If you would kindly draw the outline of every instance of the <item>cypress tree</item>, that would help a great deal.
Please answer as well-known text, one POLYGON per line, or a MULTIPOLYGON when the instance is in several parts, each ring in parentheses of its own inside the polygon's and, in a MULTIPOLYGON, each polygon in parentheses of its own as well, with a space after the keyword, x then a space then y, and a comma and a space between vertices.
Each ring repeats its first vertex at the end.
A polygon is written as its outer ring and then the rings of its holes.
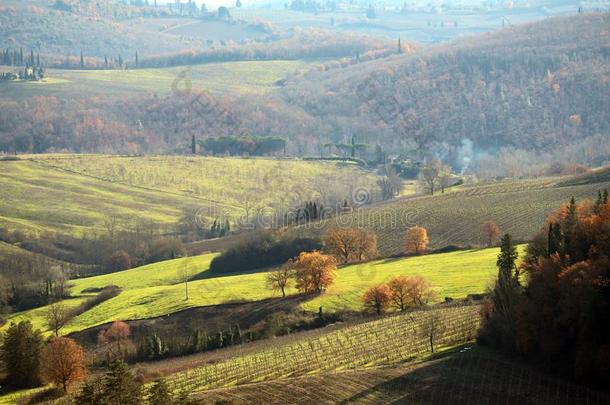
MULTIPOLYGON (((191 146, 191 150, 192 154, 196 154, 196 142, 195 135, 192 135, 191 146)), ((137 53, 136 54, 137 56, 137 53)))
POLYGON ((603 192, 603 204, 607 204, 608 202, 608 190, 606 187, 603 192))
POLYGON ((138 53, 136 50, 135 55, 135 63, 136 69, 139 65, 139 60, 138 53))
POLYGON ((501 250, 497 260, 498 274, 498 278, 491 296, 494 306, 495 311, 507 318, 512 318, 512 311, 518 299, 519 289, 520 286, 516 264, 518 254, 509 234, 505 234, 501 240, 501 250))
POLYGON ((562 229, 563 231, 563 240, 565 249, 565 253, 569 254, 572 260, 574 257, 574 253, 572 243, 572 236, 575 227, 577 223, 577 209, 575 199, 576 198, 572 197, 569 204, 568 209, 567 215, 563 223, 562 229))
POLYGON ((84 69, 85 64, 84 63, 84 59, 82 51, 80 53, 80 65, 81 69, 84 69))

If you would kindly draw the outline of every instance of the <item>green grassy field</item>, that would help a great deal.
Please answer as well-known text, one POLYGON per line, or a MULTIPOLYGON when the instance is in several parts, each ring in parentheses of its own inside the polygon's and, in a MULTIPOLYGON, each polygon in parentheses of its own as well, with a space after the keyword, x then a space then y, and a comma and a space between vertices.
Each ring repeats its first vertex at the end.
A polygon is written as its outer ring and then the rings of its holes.
POLYGON ((123 222, 132 223, 136 220, 151 221, 158 228, 176 224, 185 211, 198 211, 202 226, 210 225, 215 218, 226 216, 237 218, 245 215, 247 208, 250 216, 260 209, 274 209, 305 201, 318 195, 320 189, 325 187, 350 196, 351 188, 372 186, 377 176, 354 165, 291 160, 191 157, 126 157, 95 155, 30 155, 31 160, 11 161, 0 161, 0 187, 3 191, 3 197, 0 201, 0 226, 23 229, 36 232, 51 231, 77 235, 93 230, 103 230, 104 220, 110 217, 117 217, 123 222))
POLYGON ((155 93, 161 96, 188 90, 197 93, 202 92, 244 94, 244 93, 263 94, 276 88, 276 82, 297 71, 306 67, 311 61, 294 60, 288 61, 278 60, 276 61, 254 61, 214 63, 184 67, 157 68, 130 70, 64 70, 50 69, 46 72, 47 78, 40 82, 12 82, 0 83, 0 92, 15 99, 23 99, 33 96, 73 96, 78 97, 96 95, 118 95, 133 96, 139 94, 155 93))
MULTIPOLYGON (((117 285, 123 289, 120 295, 97 306, 73 319, 62 333, 74 332, 116 320, 130 320, 156 317, 193 307, 215 305, 246 300, 253 301, 274 297, 279 297, 278 293, 270 291, 265 284, 266 272, 252 273, 216 277, 206 272, 214 254, 179 259, 145 266, 113 274, 82 279, 73 281, 72 294, 77 297, 87 288, 102 287, 112 284, 117 285), (185 285, 183 281, 186 268, 190 278, 198 278, 188 283, 189 300, 185 300, 185 285)), ((462 251, 399 259, 385 259, 363 264, 345 266, 338 270, 336 281, 328 291, 303 304, 303 309, 315 311, 321 306, 328 312, 343 310, 361 310, 361 297, 366 288, 398 275, 420 275, 429 280, 436 292, 436 301, 443 301, 445 297, 462 298, 470 294, 483 292, 492 281, 496 273, 495 261, 498 253, 498 248, 462 251)), ((43 308, 13 315, 10 320, 29 319, 38 327, 43 327, 43 308)), ((76 305, 82 297, 69 300, 72 305, 76 305)), ((297 292, 293 289, 288 289, 289 295, 297 292)))

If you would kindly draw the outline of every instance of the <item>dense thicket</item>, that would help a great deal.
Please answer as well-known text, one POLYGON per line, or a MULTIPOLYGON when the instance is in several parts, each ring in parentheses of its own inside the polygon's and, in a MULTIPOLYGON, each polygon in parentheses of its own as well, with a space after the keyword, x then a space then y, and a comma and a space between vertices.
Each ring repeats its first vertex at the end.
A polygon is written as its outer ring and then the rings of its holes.
POLYGON ((520 354, 566 376, 607 389, 610 373, 610 208, 606 193, 600 195, 595 203, 587 201, 578 204, 573 200, 549 216, 546 224, 528 247, 527 255, 520 269, 515 266, 516 253, 509 243, 502 242, 502 255, 498 258, 499 278, 484 311, 483 327, 479 335, 480 341, 499 347, 509 352, 520 354), (519 280, 525 280, 519 274, 524 270, 528 283, 522 286, 519 280))
POLYGON ((214 273, 232 273, 264 268, 285 263, 288 260, 297 256, 302 252, 309 252, 321 249, 321 242, 315 239, 303 238, 288 239, 278 238, 268 234, 258 238, 254 239, 229 249, 213 259, 210 265, 210 271, 214 273))
POLYGON ((305 30, 298 28, 289 37, 263 42, 250 42, 246 44, 220 47, 214 47, 197 51, 190 51, 177 54, 152 57, 142 61, 140 65, 144 67, 161 67, 227 61, 256 60, 285 60, 315 58, 339 58, 344 57, 353 58, 357 57, 362 60, 370 60, 391 54, 395 50, 390 42, 362 35, 345 34, 345 33, 338 34, 332 31, 321 29, 313 29, 305 30))
POLYGON ((350 133, 369 143, 381 143, 399 148, 424 150, 447 158, 457 155, 464 139, 471 140, 476 151, 494 151, 508 145, 524 149, 548 149, 596 134, 607 134, 610 129, 610 98, 608 90, 610 69, 609 25, 610 15, 603 14, 549 20, 432 48, 409 56, 394 57, 381 62, 358 65, 346 71, 332 71, 328 73, 313 73, 295 81, 283 94, 287 103, 303 108, 309 115, 323 120, 332 137, 341 139, 350 133))

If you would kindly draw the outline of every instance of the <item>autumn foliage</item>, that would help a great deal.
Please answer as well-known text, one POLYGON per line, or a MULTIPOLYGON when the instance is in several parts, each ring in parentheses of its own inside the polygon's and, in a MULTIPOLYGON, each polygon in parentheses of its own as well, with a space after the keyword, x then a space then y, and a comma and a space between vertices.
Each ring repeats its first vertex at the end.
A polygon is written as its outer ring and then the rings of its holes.
POLYGON ((328 231, 324 241, 326 250, 335 257, 342 263, 355 262, 359 262, 377 257, 377 240, 374 233, 366 230, 354 228, 335 228, 328 231))
POLYGON ((131 330, 129 325, 122 321, 114 321, 108 328, 101 331, 98 335, 98 346, 105 354, 107 360, 124 360, 128 355, 134 351, 134 345, 131 339, 131 330))
POLYGON ((500 308, 494 303, 487 302, 483 327, 479 337, 482 341, 511 352, 516 352, 546 365, 552 370, 586 383, 604 387, 604 382, 610 381, 610 271, 610 203, 601 194, 595 203, 587 201, 578 204, 573 200, 550 215, 543 228, 528 247, 527 254, 519 270, 526 273, 528 281, 521 292, 517 282, 512 294, 516 291, 511 304, 500 308), (493 323, 498 316, 503 318, 503 322, 493 323))
POLYGON ((491 247, 496 239, 500 236, 501 230, 497 223, 493 221, 487 221, 482 224, 482 231, 486 242, 488 247, 491 247))
POLYGON ((406 231, 405 238, 405 251, 409 254, 413 254, 417 255, 426 253, 428 248, 429 241, 428 234, 426 228, 417 225, 410 228, 406 231))
POLYGON ((296 258, 290 261, 288 265, 295 271, 296 286, 299 291, 307 293, 316 292, 321 292, 328 288, 334 281, 336 274, 336 261, 334 257, 320 253, 318 250, 313 252, 303 252, 296 258))
POLYGON ((363 296, 363 302, 365 309, 373 311, 379 315, 386 310, 390 303, 392 298, 392 293, 389 287, 385 284, 380 284, 382 285, 373 286, 368 289, 363 296))
POLYGON ((61 337, 54 337, 46 346, 43 350, 41 356, 42 367, 41 372, 43 379, 47 382, 52 383, 62 388, 65 393, 76 383, 85 379, 87 374, 86 363, 86 356, 82 347, 72 339, 61 337))
POLYGON ((397 276, 389 281, 387 284, 391 292, 392 304, 397 310, 403 311, 410 307, 419 307, 424 306, 427 304, 434 298, 435 294, 429 282, 421 276, 397 276))

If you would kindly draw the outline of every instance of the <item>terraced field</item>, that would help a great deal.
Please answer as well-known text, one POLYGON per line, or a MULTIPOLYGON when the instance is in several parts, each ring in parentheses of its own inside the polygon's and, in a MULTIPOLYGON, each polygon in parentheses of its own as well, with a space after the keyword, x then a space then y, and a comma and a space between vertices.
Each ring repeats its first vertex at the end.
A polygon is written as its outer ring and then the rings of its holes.
POLYGON ((87 231, 104 230, 104 221, 109 217, 117 217, 121 222, 132 223, 136 221, 152 222, 158 230, 175 225, 184 214, 197 212, 196 220, 202 221, 201 226, 209 226, 215 218, 226 216, 236 219, 246 215, 250 221, 255 213, 288 206, 296 201, 300 203, 326 190, 336 192, 349 199, 353 187, 372 187, 376 180, 376 175, 352 165, 342 165, 334 163, 258 159, 185 157, 128 157, 93 155, 31 155, 30 160, 12 161, 0 161, 2 197, 0 201, 0 226, 24 229, 32 232, 55 231, 68 234, 79 235, 87 231))
POLYGON ((438 248, 450 245, 483 245, 485 239, 480 227, 486 220, 493 220, 501 227, 502 231, 510 233, 516 240, 527 241, 538 229, 550 212, 569 200, 573 195, 577 200, 596 198, 598 190, 610 186, 608 182, 593 183, 581 185, 558 186, 559 179, 507 181, 492 184, 460 187, 451 192, 432 196, 404 197, 386 204, 379 204, 372 207, 365 207, 322 222, 293 229, 294 234, 305 235, 322 235, 330 228, 340 226, 369 228, 377 234, 379 252, 383 257, 403 252, 403 236, 407 228, 417 224, 428 229, 431 247, 438 248))

